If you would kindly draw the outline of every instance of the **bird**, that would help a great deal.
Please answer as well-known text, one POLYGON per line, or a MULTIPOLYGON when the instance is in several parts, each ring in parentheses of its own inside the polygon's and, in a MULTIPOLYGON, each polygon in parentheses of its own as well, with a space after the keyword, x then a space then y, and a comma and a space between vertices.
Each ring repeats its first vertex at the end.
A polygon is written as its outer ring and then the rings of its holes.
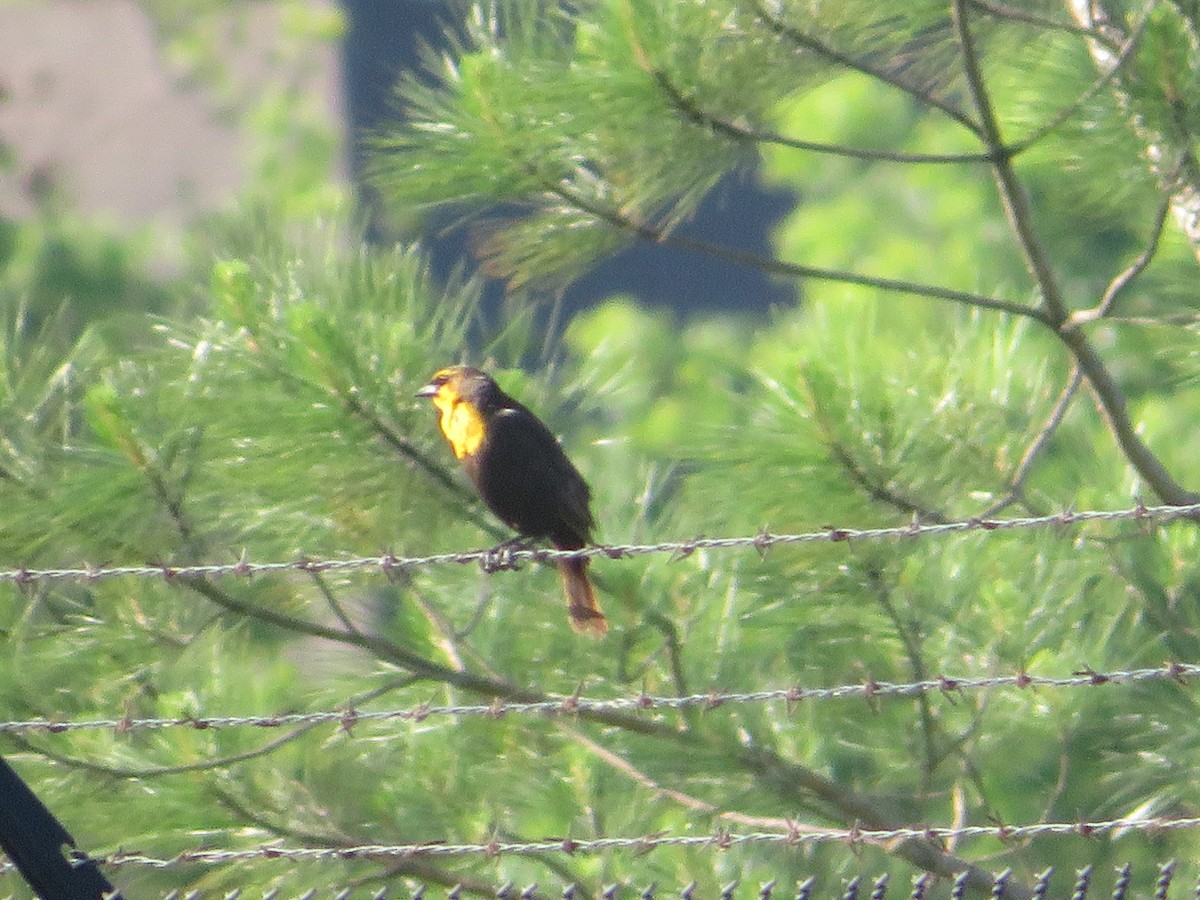
MULTIPOLYGON (((493 378, 478 368, 456 364, 436 371, 416 396, 430 399, 436 411, 438 428, 487 507, 522 539, 547 540, 557 550, 576 550, 587 546, 594 528, 589 487, 548 427, 531 411, 503 391, 493 378)), ((587 573, 587 558, 558 559, 557 564, 565 590, 570 623, 575 631, 598 638, 607 632, 608 622, 600 608, 587 573)))

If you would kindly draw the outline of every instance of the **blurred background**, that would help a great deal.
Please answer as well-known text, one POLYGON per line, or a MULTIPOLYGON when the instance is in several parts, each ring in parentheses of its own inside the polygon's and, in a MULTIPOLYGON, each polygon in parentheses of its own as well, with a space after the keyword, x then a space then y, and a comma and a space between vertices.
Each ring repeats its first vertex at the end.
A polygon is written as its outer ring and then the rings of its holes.
MULTIPOLYGON (((402 74, 429 74, 431 59, 453 45, 462 10, 436 0, 402 0, 214 5, 207 15, 203 4, 138 3, 133 0, 12 0, 0 5, 0 136, 10 157, 0 175, 0 215, 27 216, 49 195, 105 228, 153 235, 155 266, 178 265, 182 227, 199 214, 225 207, 254 175, 255 136, 240 112, 271 91, 299 92, 298 105, 335 130, 329 175, 361 199, 368 237, 379 244, 420 237, 443 279, 458 267, 473 270, 466 231, 439 217, 417 234, 389 227, 365 178, 368 137, 403 114, 394 89, 402 74), (287 48, 299 32, 323 27, 338 30, 333 40, 304 42, 304 53, 287 48), (215 56, 227 70, 213 68, 215 56)), ((560 305, 567 314, 617 292, 681 312, 728 310, 759 312, 795 298, 795 283, 770 279, 759 271, 691 252, 638 244, 605 261, 566 289, 560 305)), ((765 188, 749 167, 725 177, 680 233, 769 257, 769 231, 794 203, 786 190, 765 188)), ((503 287, 490 284, 485 301, 494 307, 503 287)))

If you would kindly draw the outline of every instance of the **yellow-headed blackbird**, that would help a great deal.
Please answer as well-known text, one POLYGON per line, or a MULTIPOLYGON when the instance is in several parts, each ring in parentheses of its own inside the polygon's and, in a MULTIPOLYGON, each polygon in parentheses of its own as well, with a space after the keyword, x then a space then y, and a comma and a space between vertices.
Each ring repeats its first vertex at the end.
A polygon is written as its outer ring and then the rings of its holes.
MULTIPOLYGON (((554 435, 531 411, 509 396, 484 372, 467 366, 453 366, 438 371, 416 395, 430 398, 438 413, 438 427, 489 509, 524 538, 547 539, 557 549, 571 550, 585 547, 594 525, 589 507, 590 491, 582 476, 568 459, 554 435)), ((587 559, 559 560, 572 628, 598 637, 607 631, 607 620, 599 608, 587 574, 587 559)))

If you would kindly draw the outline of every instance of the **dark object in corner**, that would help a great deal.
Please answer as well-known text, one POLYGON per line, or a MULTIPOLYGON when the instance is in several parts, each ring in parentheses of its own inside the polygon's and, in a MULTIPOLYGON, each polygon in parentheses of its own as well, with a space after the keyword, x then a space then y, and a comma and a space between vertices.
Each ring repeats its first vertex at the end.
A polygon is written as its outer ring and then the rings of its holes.
POLYGON ((4 759, 0 757, 0 846, 35 892, 44 900, 120 900, 121 896, 102 874, 95 862, 83 856, 72 858, 75 841, 62 825, 4 759))

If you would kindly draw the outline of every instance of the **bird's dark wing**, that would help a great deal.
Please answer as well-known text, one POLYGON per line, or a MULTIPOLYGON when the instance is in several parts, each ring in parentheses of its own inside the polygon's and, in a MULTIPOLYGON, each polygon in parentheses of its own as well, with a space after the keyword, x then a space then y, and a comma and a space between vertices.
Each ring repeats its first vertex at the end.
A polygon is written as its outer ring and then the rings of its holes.
POLYGON ((583 547, 589 537, 594 523, 589 509, 590 492, 583 478, 566 456, 555 437, 537 417, 515 401, 510 406, 496 411, 489 418, 486 458, 480 461, 478 484, 485 501, 502 520, 523 534, 534 537, 547 537, 555 544, 568 547, 583 547))

